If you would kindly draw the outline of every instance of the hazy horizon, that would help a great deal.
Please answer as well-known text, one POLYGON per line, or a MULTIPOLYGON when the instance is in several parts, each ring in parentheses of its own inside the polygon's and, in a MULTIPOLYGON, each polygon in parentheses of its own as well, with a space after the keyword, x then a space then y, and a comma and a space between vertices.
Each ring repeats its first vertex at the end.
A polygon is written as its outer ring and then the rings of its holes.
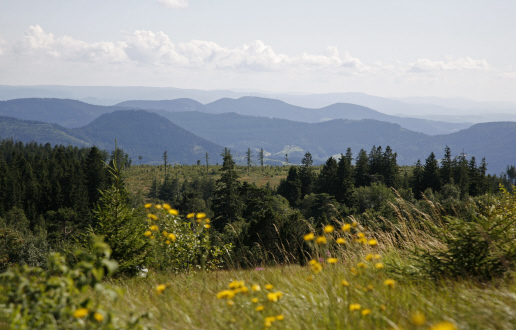
POLYGON ((331 0, 324 2, 275 1, 269 0, 260 1, 156 0, 136 1, 98 0, 66 2, 55 0, 42 1, 33 0, 23 1, 5 0, 0 6, 0 85, 125 86, 165 87, 206 90, 246 90, 250 93, 303 93, 316 94, 358 92, 389 98, 433 97, 444 98, 464 98, 477 101, 495 101, 516 102, 516 38, 512 32, 516 30, 516 2, 498 0, 489 2, 457 0, 452 3, 441 0, 431 2, 416 2, 404 0, 357 2, 353 3, 331 0))

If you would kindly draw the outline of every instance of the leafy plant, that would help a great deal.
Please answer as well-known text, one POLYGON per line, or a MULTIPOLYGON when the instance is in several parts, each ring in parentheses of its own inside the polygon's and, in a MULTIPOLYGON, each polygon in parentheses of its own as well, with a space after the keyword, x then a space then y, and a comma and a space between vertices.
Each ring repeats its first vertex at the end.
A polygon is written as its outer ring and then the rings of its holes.
POLYGON ((0 312, 9 318, 11 328, 22 329, 72 329, 76 328, 107 329, 133 328, 138 327, 140 317, 125 319, 117 317, 102 305, 97 295, 85 296, 84 292, 91 289, 98 293, 111 298, 111 301, 116 301, 120 294, 118 291, 102 284, 103 276, 111 274, 117 269, 117 263, 110 259, 110 247, 99 238, 94 238, 90 243, 91 254, 84 250, 78 250, 75 255, 79 262, 72 267, 67 266, 63 257, 58 253, 51 254, 48 259, 49 266, 47 271, 37 267, 15 265, 0 276, 1 303, 0 312))
POLYGON ((447 224, 442 228, 435 228, 434 235, 444 243, 445 248, 435 248, 422 252, 418 257, 426 273, 433 278, 472 278, 483 281, 502 276, 506 271, 513 268, 516 257, 516 196, 501 188, 503 194, 491 206, 481 209, 477 215, 472 215, 470 220, 448 216, 444 218, 447 224))

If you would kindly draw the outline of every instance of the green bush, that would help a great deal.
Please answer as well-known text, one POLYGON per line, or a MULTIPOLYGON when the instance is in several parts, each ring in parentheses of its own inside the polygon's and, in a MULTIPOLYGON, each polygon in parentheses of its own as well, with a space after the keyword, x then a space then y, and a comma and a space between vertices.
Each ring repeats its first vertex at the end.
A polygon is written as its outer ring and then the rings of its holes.
POLYGON ((102 280, 106 274, 112 274, 117 268, 117 263, 110 259, 110 248, 100 239, 96 238, 91 243, 90 250, 95 253, 91 254, 83 250, 78 250, 75 254, 79 261, 73 268, 67 266, 63 257, 57 253, 51 254, 48 259, 48 270, 46 271, 39 267, 34 267, 15 265, 0 275, 0 312, 2 317, 9 320, 12 329, 74 329, 78 328, 99 329, 110 329, 133 328, 138 327, 140 317, 131 317, 127 319, 117 317, 102 305, 96 295, 84 295, 85 290, 90 289, 109 297, 114 301, 119 297, 119 292, 102 284, 102 280))
POLYGON ((443 278, 471 278, 482 281, 486 281, 501 276, 507 271, 513 268, 516 257, 516 196, 502 189, 502 195, 488 207, 479 208, 477 215, 470 215, 470 219, 448 216, 444 218, 446 225, 441 228, 435 227, 434 235, 444 244, 445 248, 436 248, 421 252, 418 257, 424 271, 431 277, 436 279, 443 278))

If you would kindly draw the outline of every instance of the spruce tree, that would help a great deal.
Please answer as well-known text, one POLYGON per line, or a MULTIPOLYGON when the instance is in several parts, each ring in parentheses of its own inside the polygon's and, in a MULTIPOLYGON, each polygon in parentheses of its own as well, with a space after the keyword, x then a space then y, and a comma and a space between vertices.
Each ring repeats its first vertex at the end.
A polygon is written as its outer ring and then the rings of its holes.
POLYGON ((367 152, 363 149, 361 149, 356 159, 355 172, 355 186, 357 187, 366 186, 370 184, 369 169, 368 162, 369 164, 367 152))
POLYGON ((127 192, 121 181, 123 164, 117 164, 116 157, 113 162, 113 167, 110 168, 113 183, 111 187, 102 192, 98 206, 94 212, 96 221, 94 226, 91 230, 90 235, 99 235, 104 237, 104 242, 108 244, 112 250, 111 258, 116 260, 119 265, 118 272, 130 276, 136 275, 141 267, 145 265, 145 261, 149 250, 149 241, 145 238, 146 224, 144 218, 144 213, 131 208, 129 201, 127 192))
POLYGON ((229 150, 226 148, 222 155, 223 159, 223 164, 221 170, 221 178, 216 181, 217 188, 214 193, 215 197, 213 201, 214 222, 213 223, 216 228, 221 229, 228 223, 234 222, 238 220, 243 206, 239 194, 240 183, 238 180, 238 175, 235 168, 235 163, 229 150))
POLYGON ((336 160, 332 157, 330 157, 323 166, 317 180, 317 189, 316 189, 318 193, 326 193, 332 196, 336 196, 337 192, 338 183, 337 178, 337 164, 336 160))
POLYGON ((425 164, 423 170, 423 183, 424 189, 431 188, 435 192, 439 191, 441 187, 440 177, 439 170, 438 162, 433 151, 425 161, 425 164))
POLYGON ((299 175, 301 182, 301 199, 313 192, 313 188, 315 181, 315 175, 312 168, 313 161, 310 152, 306 152, 302 160, 302 164, 301 169, 299 175))
POLYGON ((335 196, 338 202, 344 204, 348 207, 354 207, 356 203, 355 195, 354 194, 355 190, 353 182, 353 171, 350 160, 351 156, 347 154, 345 156, 341 155, 338 163, 336 185, 337 187, 335 196))

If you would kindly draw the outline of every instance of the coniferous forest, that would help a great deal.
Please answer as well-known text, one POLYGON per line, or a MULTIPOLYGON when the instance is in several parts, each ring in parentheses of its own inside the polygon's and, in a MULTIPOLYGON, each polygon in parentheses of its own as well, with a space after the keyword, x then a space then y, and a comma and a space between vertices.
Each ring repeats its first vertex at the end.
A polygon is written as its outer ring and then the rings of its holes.
MULTIPOLYGON (((300 164, 263 165, 263 153, 255 155, 248 149, 246 165, 236 165, 229 148, 221 151, 222 164, 210 165, 207 153, 205 165, 170 165, 165 150, 162 165, 136 165, 122 149, 106 150, 3 140, 0 144, 0 264, 4 307, 17 309, 19 317, 2 316, 13 327, 45 328, 53 319, 57 328, 90 327, 109 328, 164 327, 163 318, 144 313, 116 315, 117 311, 102 303, 102 296, 109 295, 128 300, 112 287, 116 283, 131 283, 144 302, 142 287, 151 287, 152 300, 165 295, 186 276, 206 284, 212 274, 229 271, 233 280, 228 290, 213 292, 213 298, 227 300, 227 308, 237 304, 253 324, 269 326, 284 319, 286 313, 300 318, 299 310, 275 305, 247 306, 238 296, 250 291, 241 276, 269 282, 275 280, 292 290, 302 276, 304 283, 332 281, 334 287, 325 292, 330 298, 322 304, 348 314, 342 319, 320 319, 315 324, 323 327, 338 328, 359 322, 352 319, 354 308, 364 317, 371 313, 381 315, 394 297, 388 291, 405 282, 408 296, 416 283, 425 280, 427 290, 445 280, 489 283, 513 276, 516 251, 514 224, 516 203, 512 192, 516 178, 514 165, 498 176, 486 174, 488 163, 462 154, 454 158, 448 146, 438 157, 433 152, 412 166, 398 166, 396 152, 389 147, 375 146, 368 152, 362 149, 355 156, 349 148, 338 157, 331 157, 322 165, 314 167, 311 152, 306 152, 300 164), (365 306, 337 303, 343 289, 365 306), (364 292, 373 291, 374 281, 384 282, 375 299, 363 296, 364 292), (296 280, 289 284, 277 276, 276 271, 286 272, 296 280), (275 312, 259 318, 259 306, 275 312), (74 284, 57 289, 47 281, 74 284), (46 297, 44 307, 29 295, 46 297), (69 308, 61 309, 57 301, 65 297, 69 308), (15 293, 22 283, 27 283, 23 293, 15 293), (94 291, 96 298, 83 294, 94 291), (383 304, 373 307, 376 298, 383 304), (245 272, 261 272, 259 277, 245 272), (352 280, 359 281, 348 289, 352 280)), ((425 314, 397 307, 389 317, 412 327, 425 326, 425 314)), ((293 292, 273 291, 271 283, 265 300, 276 304, 284 293, 292 303, 301 303, 293 292)), ((222 317, 209 327, 242 327, 242 322, 222 317)), ((387 327, 390 322, 372 318, 367 327, 387 327)), ((223 312, 217 307, 209 307, 213 314, 223 312)), ((172 317, 179 327, 189 326, 172 317)), ((438 312, 427 316, 437 322, 438 312)), ((297 327, 299 323, 292 321, 288 327, 297 327)), ((251 291, 261 291, 256 283, 251 291)))

